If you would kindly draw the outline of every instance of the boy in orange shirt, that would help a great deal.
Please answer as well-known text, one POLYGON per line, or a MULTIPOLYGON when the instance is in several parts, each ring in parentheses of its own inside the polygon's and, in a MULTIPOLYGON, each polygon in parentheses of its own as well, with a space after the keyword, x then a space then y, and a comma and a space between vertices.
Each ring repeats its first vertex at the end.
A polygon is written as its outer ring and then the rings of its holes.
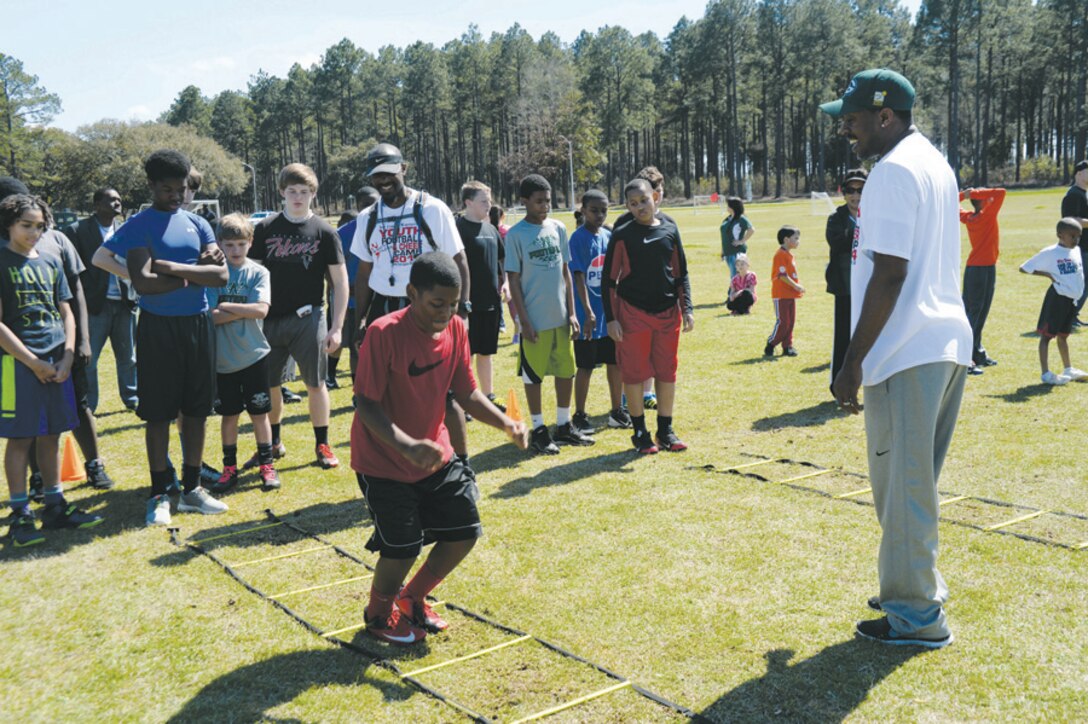
POLYGON ((776 317, 776 322, 764 350, 764 357, 773 357, 775 346, 782 344, 784 356, 798 356, 793 344, 793 332, 796 314, 796 299, 804 295, 805 289, 799 282, 792 251, 799 246, 800 230, 796 227, 787 225, 780 228, 777 237, 780 248, 774 256, 772 268, 772 296, 776 317))
POLYGON ((981 342, 982 331, 987 319, 994 293, 1000 236, 997 217, 1006 195, 1005 189, 969 188, 960 192, 960 201, 970 199, 973 210, 960 209, 960 220, 967 228, 971 249, 964 272, 962 297, 973 334, 972 365, 969 369, 969 374, 982 374, 982 367, 997 364, 987 353, 981 342))

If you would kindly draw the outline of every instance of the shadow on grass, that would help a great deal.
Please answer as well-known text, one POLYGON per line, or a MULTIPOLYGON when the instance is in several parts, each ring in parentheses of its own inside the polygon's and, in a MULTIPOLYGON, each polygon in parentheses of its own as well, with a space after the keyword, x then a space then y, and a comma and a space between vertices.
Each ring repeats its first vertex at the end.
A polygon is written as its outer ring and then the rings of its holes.
MULTIPOLYGON (((370 537, 372 525, 364 503, 359 498, 335 503, 319 503, 291 512, 276 511, 280 518, 317 535, 324 535, 351 529, 359 529, 360 543, 365 543, 370 537)), ((261 514, 249 520, 236 522, 218 527, 204 529, 189 542, 199 544, 203 541, 210 541, 201 547, 213 553, 218 547, 242 548, 261 545, 294 545, 302 541, 313 541, 285 526, 262 528, 271 522, 261 514)), ((187 548, 173 548, 171 552, 151 560, 152 566, 169 567, 186 564, 198 554, 187 548)))
POLYGON ((693 309, 695 310, 723 308, 725 305, 724 301, 722 302, 714 302, 694 305, 693 309))
MULTIPOLYGON (((63 554, 75 547, 91 544, 101 539, 127 532, 131 529, 144 528, 147 496, 146 490, 137 491, 116 489, 107 491, 94 489, 89 483, 64 486, 67 493, 77 489, 93 491, 91 495, 67 498, 81 508, 103 516, 103 522, 92 528, 80 530, 65 529, 59 530, 43 530, 45 542, 26 549, 15 549, 6 530, 10 522, 10 517, 0 518, 0 528, 5 528, 0 549, 0 562, 19 560, 29 556, 40 559, 63 554)), ((30 504, 40 525, 43 506, 36 504, 30 504)))
POLYGON ((759 356, 743 359, 729 363, 733 366, 738 366, 751 365, 765 363, 771 363, 775 362, 780 358, 777 356, 767 356, 759 355, 759 356))
POLYGON ((416 694, 416 690, 406 685, 385 681, 370 673, 373 665, 355 653, 341 649, 296 652, 280 655, 242 667, 216 679, 202 689, 167 721, 171 723, 226 720, 245 722, 262 721, 293 721, 278 718, 269 713, 275 708, 291 702, 310 689, 331 686, 370 686, 380 691, 387 703, 403 702, 416 694))
POLYGON ((1002 400, 1009 403, 1021 403, 1029 401, 1032 398, 1048 394, 1052 391, 1053 386, 1041 383, 1023 386, 1013 392, 1002 394, 986 395, 986 397, 1002 400))
POLYGON ((809 427, 821 425, 832 419, 844 416, 846 413, 840 411, 834 401, 825 401, 804 409, 793 411, 756 420, 752 425, 752 431, 767 431, 790 427, 809 427))
POLYGON ((766 652, 767 672, 760 677, 747 681, 721 697, 700 714, 713 722, 739 722, 772 720, 827 722, 845 720, 866 698, 870 690, 907 661, 925 650, 914 647, 889 646, 855 639, 830 646, 809 658, 791 665, 793 650, 778 649, 766 652))
POLYGON ((828 371, 830 370, 830 362, 826 362, 824 363, 810 366, 802 369, 800 373, 807 374, 811 374, 828 371))
POLYGON ((634 469, 623 467, 636 459, 636 452, 631 450, 579 460, 553 466, 532 476, 510 480, 489 496, 493 498, 514 498, 529 494, 539 488, 566 484, 595 475, 604 470, 633 473, 634 469))

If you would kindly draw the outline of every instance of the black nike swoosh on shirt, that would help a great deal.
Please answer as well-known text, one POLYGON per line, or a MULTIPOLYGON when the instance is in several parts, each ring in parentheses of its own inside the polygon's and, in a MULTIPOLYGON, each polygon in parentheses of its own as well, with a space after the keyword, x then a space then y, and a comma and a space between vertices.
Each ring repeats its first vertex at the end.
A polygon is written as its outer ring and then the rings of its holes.
POLYGON ((408 371, 410 376, 419 376, 435 368, 442 363, 441 359, 434 363, 424 367, 418 367, 413 359, 409 366, 408 371))

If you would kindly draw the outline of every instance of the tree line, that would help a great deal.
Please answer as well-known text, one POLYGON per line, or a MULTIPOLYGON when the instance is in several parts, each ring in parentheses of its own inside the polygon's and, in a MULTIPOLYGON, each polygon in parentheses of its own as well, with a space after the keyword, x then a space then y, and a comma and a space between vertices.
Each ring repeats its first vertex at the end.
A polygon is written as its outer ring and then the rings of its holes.
POLYGON ((135 124, 104 120, 69 134, 45 125, 59 108, 59 99, 44 92, 13 58, 0 56, 0 169, 19 174, 55 201, 85 207, 90 187, 109 182, 134 202, 143 199, 138 154, 167 141, 189 152, 226 208, 252 208, 251 184, 256 184, 259 207, 276 208, 275 174, 288 161, 311 164, 323 182, 319 199, 327 208, 339 208, 363 183, 363 155, 376 140, 398 144, 410 164, 409 182, 450 201, 467 178, 483 179, 505 203, 512 203, 520 176, 540 172, 552 182, 556 201, 567 202, 571 159, 576 190, 597 185, 615 200, 625 181, 644 165, 656 164, 667 177, 667 196, 688 198, 711 192, 772 197, 833 189, 841 172, 857 162, 832 121, 817 110, 818 103, 838 97, 853 73, 868 67, 894 67, 912 80, 918 92, 916 123, 945 153, 964 185, 1063 182, 1086 151, 1088 136, 1088 2, 1084 0, 924 0, 914 18, 894 0, 710 0, 701 18, 682 18, 663 38, 654 33, 634 35, 618 25, 584 31, 569 45, 549 31, 536 40, 518 24, 485 38, 474 25, 441 47, 421 42, 369 52, 346 38, 326 50, 312 67, 293 66, 283 79, 259 70, 242 89, 207 97, 195 86, 184 87, 156 124, 135 124))

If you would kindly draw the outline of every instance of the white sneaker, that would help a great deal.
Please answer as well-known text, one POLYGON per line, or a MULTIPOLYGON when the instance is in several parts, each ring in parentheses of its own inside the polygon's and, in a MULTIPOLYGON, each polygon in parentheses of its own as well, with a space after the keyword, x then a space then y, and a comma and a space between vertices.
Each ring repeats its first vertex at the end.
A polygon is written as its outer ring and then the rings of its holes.
POLYGON ((146 526, 169 526, 171 523, 171 518, 170 501, 168 495, 160 495, 150 498, 147 502, 147 508, 145 522, 146 526))
POLYGON ((1057 375, 1051 371, 1047 371, 1041 375, 1041 381, 1045 384, 1059 386, 1064 385, 1070 381, 1070 378, 1063 375, 1057 375))
POLYGON ((1088 373, 1074 367, 1068 367, 1063 370, 1062 376, 1067 378, 1071 381, 1079 381, 1088 379, 1088 373))
POLYGON ((192 512, 206 514, 219 514, 225 512, 229 509, 227 505, 214 499, 204 487, 197 487, 190 493, 184 493, 179 497, 178 512, 192 512))

